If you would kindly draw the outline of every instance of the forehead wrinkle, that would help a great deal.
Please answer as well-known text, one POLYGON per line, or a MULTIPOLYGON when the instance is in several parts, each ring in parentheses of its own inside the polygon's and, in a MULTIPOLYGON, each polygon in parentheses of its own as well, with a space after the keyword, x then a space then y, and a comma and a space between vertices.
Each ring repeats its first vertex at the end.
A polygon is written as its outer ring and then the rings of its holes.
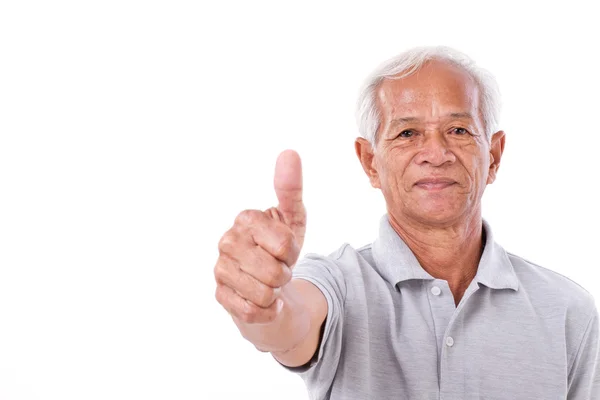
MULTIPOLYGON (((399 79, 383 79, 377 88, 376 105, 381 117, 381 123, 385 124, 407 122, 415 122, 419 120, 429 120, 433 117, 439 120, 452 113, 454 118, 467 117, 475 122, 475 115, 480 116, 480 98, 479 88, 470 75, 466 75, 467 79, 461 83, 454 79, 440 83, 435 77, 436 68, 422 68, 418 70, 411 76, 399 79), (420 83, 415 86, 414 80, 420 83), (448 110, 451 106, 455 110, 448 110), (445 111, 447 115, 442 115, 445 111)), ((460 75, 465 76, 463 71, 458 71, 460 75)))
POLYGON ((444 115, 440 115, 436 117, 430 118, 423 118, 415 116, 400 117, 396 118, 392 118, 390 122, 393 125, 398 125, 408 123, 424 123, 426 124, 439 122, 444 120, 463 119, 468 119, 473 120, 475 119, 471 113, 466 111, 461 112, 451 112, 444 115))
POLYGON ((479 112, 477 93, 470 93, 472 90, 466 90, 459 92, 445 88, 440 88, 432 85, 432 90, 423 91, 411 88, 404 89, 396 88, 384 88, 381 92, 381 101, 380 105, 385 107, 388 115, 399 115, 399 118, 410 117, 422 115, 431 115, 437 118, 441 118, 449 116, 456 117, 468 117, 479 112))

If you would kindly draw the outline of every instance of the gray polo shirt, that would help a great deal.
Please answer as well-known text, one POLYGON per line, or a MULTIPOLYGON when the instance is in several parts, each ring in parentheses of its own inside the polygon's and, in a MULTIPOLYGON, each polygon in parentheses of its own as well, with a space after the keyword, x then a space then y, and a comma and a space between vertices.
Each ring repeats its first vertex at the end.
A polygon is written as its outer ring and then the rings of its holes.
POLYGON ((288 368, 299 374, 305 382, 311 399, 418 399, 437 400, 494 399, 579 400, 600 399, 599 317, 593 295, 568 278, 511 254, 495 243, 488 223, 483 221, 487 239, 476 275, 457 307, 447 281, 433 278, 420 265, 414 255, 393 229, 385 214, 381 220, 379 237, 371 244, 355 250, 347 243, 327 257, 309 253, 297 263, 292 275, 312 282, 321 290, 327 300, 328 310, 320 347, 309 368, 288 368))

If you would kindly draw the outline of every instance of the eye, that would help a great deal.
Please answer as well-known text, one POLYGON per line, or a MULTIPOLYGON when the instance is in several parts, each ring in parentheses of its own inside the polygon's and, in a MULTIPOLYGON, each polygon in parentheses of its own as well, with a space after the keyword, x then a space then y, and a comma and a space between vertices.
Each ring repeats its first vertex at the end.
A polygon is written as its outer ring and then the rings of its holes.
POLYGON ((455 127, 456 128, 452 128, 451 132, 458 135, 464 135, 469 133, 465 128, 455 127))
POLYGON ((414 134, 415 133, 411 130, 404 130, 397 136, 400 137, 405 138, 409 138, 413 136, 414 134))

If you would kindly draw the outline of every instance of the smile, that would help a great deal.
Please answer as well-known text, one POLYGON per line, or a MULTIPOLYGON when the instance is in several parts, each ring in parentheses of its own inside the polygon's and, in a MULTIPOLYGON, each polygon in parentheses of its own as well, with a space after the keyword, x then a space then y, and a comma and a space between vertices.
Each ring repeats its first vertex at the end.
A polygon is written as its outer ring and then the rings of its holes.
POLYGON ((446 179, 424 179, 415 183, 415 186, 421 189, 432 191, 436 191, 445 189, 450 187, 456 184, 456 182, 452 180, 446 179))

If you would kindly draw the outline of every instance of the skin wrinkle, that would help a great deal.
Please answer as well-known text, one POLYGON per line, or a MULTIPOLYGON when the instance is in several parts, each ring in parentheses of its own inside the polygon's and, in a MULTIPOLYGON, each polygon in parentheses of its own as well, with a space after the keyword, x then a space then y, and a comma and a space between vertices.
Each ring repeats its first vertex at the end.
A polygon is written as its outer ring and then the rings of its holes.
POLYGON ((377 90, 376 102, 381 116, 380 128, 377 133, 378 140, 374 148, 363 138, 356 139, 356 152, 373 186, 382 190, 386 202, 391 225, 412 250, 423 268, 435 278, 447 280, 457 305, 476 273, 483 246, 482 235, 481 199, 486 185, 494 181, 504 146, 504 131, 496 132, 489 143, 485 134, 482 114, 480 110, 480 91, 475 81, 459 67, 442 61, 428 61, 417 73, 401 79, 384 79, 377 90), (418 180, 437 178, 449 180, 448 187, 431 189, 427 186, 417 185, 418 180))

